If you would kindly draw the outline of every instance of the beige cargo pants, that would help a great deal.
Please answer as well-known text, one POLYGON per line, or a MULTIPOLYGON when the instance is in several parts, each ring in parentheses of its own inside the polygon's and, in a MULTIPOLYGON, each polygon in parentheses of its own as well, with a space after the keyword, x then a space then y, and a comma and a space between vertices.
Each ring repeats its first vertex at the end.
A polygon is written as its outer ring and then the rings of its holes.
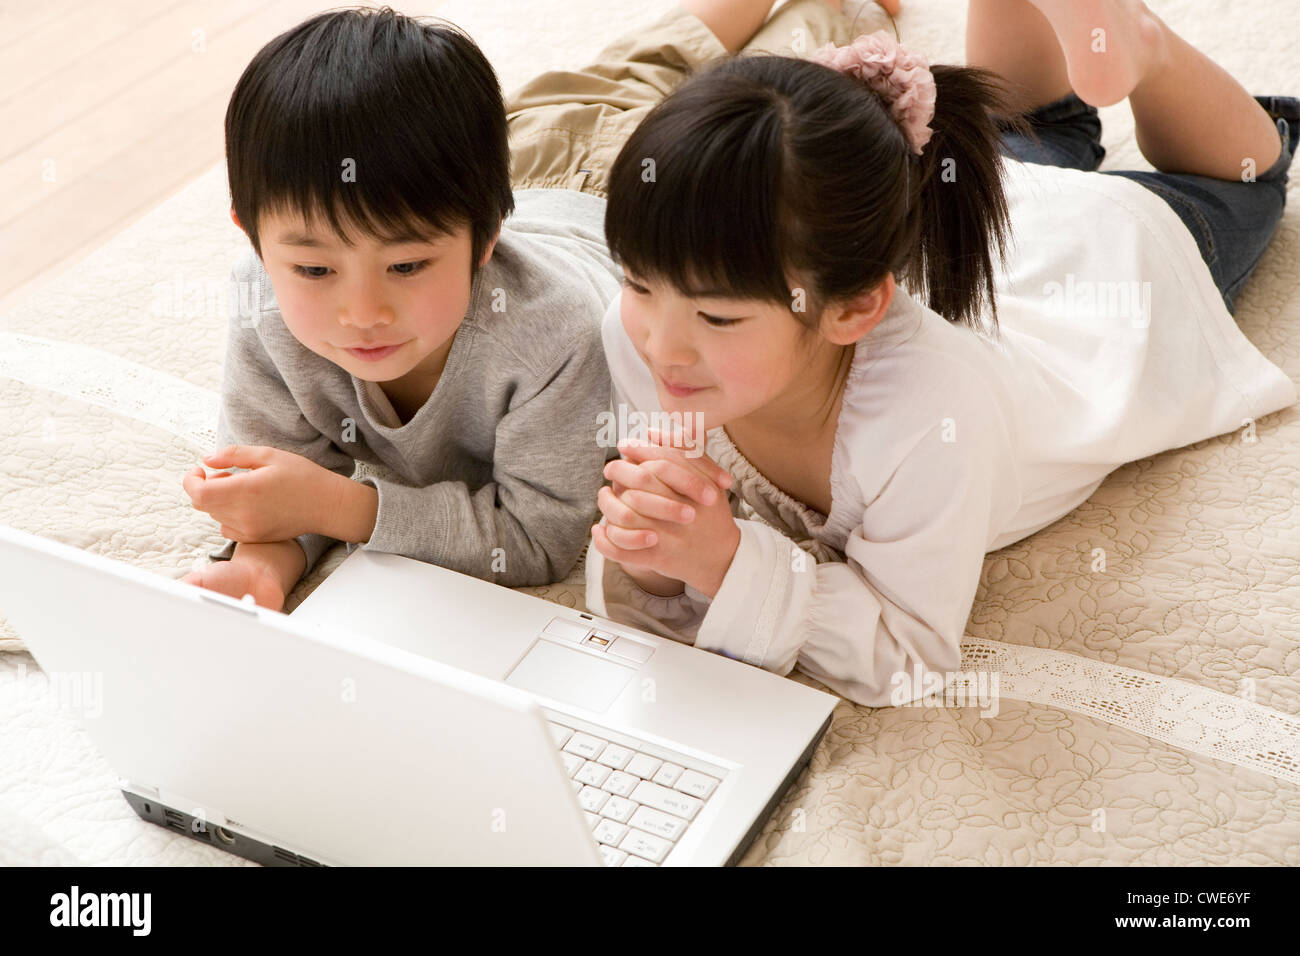
MULTIPOLYGON (((515 189, 551 187, 581 190, 608 199, 608 173, 622 145, 649 110, 703 64, 729 53, 699 18, 676 6, 653 24, 616 39, 599 54, 594 63, 579 71, 550 71, 540 74, 506 97, 512 180, 515 189)), ((852 39, 849 19, 820 0, 792 0, 777 10, 743 48, 742 53, 761 50, 792 56, 805 56, 826 43, 846 44, 852 39)))

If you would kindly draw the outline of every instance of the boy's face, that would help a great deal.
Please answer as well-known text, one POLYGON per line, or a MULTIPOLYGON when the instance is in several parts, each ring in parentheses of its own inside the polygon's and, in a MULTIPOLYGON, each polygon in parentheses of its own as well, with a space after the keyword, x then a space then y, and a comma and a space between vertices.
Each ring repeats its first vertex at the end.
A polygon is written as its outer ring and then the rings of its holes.
MULTIPOLYGON (((291 333, 307 348, 363 380, 387 382, 410 375, 411 382, 425 374, 434 380, 442 369, 455 334, 470 304, 471 226, 463 223, 454 233, 390 242, 355 232, 348 234, 350 245, 320 221, 309 230, 304 218, 286 212, 259 216, 261 254, 284 321, 291 333)), ((496 243, 495 237, 485 251, 482 262, 489 261, 496 243)))

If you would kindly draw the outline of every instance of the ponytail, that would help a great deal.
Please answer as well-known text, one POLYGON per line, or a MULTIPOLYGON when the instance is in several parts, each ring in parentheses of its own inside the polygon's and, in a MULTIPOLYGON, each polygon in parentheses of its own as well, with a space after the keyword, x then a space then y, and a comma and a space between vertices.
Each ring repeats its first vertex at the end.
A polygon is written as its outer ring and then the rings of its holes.
POLYGON ((913 215, 919 217, 919 241, 915 253, 903 269, 902 279, 914 292, 925 297, 930 308, 952 322, 975 325, 986 304, 997 328, 994 258, 1004 258, 1010 238, 1008 208, 1002 182, 1003 162, 1000 150, 1001 127, 1022 125, 1008 110, 1005 90, 992 71, 947 65, 932 66, 935 85, 935 113, 931 125, 934 134, 916 161, 921 169, 915 188, 913 215))

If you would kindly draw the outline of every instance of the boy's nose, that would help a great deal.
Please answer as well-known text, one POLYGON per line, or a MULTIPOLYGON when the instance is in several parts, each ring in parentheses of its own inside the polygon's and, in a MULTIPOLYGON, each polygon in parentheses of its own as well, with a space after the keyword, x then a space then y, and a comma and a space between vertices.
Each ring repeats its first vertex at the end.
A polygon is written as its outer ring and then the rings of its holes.
POLYGON ((358 328, 368 328, 391 324, 393 320, 393 314, 391 310, 383 307, 371 306, 353 306, 342 307, 339 312, 339 321, 341 325, 358 328))
POLYGON ((374 326, 391 324, 395 317, 393 311, 379 296, 363 293, 350 297, 341 304, 338 310, 338 319, 341 325, 359 328, 369 328, 374 326))

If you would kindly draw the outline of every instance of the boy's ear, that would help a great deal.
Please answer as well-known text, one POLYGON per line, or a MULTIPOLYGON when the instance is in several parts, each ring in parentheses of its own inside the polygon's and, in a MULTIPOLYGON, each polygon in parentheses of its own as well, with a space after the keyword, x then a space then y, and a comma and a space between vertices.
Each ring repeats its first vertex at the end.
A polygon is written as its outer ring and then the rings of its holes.
POLYGON ((485 250, 482 258, 479 264, 480 268, 485 265, 490 260, 500 235, 501 229, 500 225, 496 234, 489 243, 485 250))
POLYGON ((243 226, 238 217, 233 206, 230 208, 230 217, 235 225, 247 234, 247 230, 243 226))
POLYGON ((896 285, 893 273, 887 273, 885 278, 874 288, 845 303, 831 305, 822 316, 822 331, 826 338, 837 345, 848 345, 856 342, 873 329, 884 317, 894 296, 896 285))

